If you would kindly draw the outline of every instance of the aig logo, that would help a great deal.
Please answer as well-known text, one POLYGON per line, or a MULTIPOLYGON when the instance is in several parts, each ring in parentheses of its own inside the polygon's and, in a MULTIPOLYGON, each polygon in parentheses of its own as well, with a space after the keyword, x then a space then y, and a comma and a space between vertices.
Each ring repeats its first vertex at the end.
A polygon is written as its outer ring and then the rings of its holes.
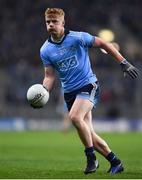
POLYGON ((79 63, 76 57, 77 56, 72 56, 70 57, 65 59, 58 62, 57 63, 58 67, 60 71, 67 71, 73 68, 76 68, 77 67, 79 63))

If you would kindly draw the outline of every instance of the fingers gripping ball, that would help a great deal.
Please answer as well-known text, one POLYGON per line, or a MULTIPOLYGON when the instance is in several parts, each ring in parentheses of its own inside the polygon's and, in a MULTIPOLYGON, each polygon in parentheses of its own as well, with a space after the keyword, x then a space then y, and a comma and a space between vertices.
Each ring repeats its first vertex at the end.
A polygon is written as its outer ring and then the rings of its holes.
POLYGON ((49 98, 49 94, 48 90, 44 88, 42 84, 35 84, 33 85, 28 89, 27 94, 27 99, 30 104, 33 108, 41 108, 48 102, 49 98))

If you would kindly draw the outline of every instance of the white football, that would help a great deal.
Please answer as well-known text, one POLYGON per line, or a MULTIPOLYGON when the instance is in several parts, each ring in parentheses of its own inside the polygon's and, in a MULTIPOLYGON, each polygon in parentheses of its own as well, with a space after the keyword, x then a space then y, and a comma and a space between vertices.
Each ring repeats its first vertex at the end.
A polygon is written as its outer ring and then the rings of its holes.
POLYGON ((28 89, 27 94, 27 99, 29 103, 30 103, 32 107, 36 108, 40 108, 42 107, 48 102, 49 98, 49 92, 44 88, 42 84, 35 84, 33 85, 28 89))

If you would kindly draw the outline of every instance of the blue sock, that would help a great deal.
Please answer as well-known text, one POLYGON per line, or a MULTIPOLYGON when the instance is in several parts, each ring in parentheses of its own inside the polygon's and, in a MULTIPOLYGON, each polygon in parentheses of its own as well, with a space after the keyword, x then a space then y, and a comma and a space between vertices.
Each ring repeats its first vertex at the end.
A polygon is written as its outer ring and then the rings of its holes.
POLYGON ((121 162, 113 152, 111 152, 107 155, 106 159, 112 164, 110 165, 115 165, 113 166, 120 164, 121 162))
POLYGON ((92 146, 93 147, 89 147, 85 149, 85 155, 87 156, 87 160, 92 161, 96 160, 95 151, 94 152, 94 147, 92 146))

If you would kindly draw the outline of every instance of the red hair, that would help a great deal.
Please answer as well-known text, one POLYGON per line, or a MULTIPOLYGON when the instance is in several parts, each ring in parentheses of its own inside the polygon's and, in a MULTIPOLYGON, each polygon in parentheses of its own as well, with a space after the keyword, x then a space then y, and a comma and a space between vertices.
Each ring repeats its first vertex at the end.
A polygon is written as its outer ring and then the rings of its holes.
POLYGON ((62 10, 64 9, 59 8, 47 8, 45 12, 45 17, 48 16, 53 16, 53 17, 57 16, 62 17, 63 16, 64 18, 65 14, 66 13, 62 10))

